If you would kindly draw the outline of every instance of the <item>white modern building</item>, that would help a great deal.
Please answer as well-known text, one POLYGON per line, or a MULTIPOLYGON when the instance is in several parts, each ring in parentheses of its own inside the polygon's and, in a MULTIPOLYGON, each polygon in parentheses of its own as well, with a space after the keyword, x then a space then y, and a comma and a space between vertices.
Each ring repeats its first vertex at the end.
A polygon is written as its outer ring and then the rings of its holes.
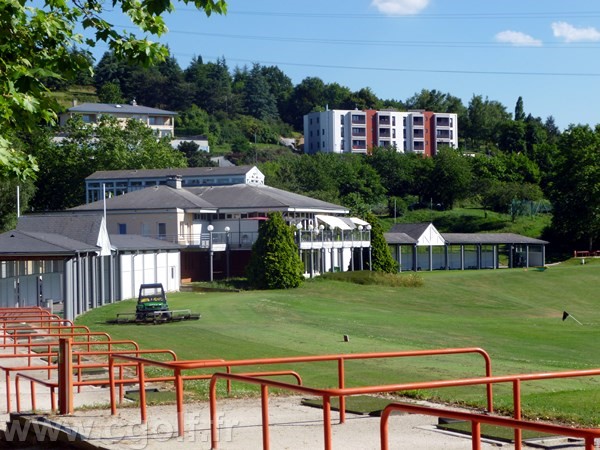
POLYGON ((327 110, 322 112, 313 112, 304 116, 304 152, 311 154, 320 152, 335 153, 368 153, 375 147, 395 148, 397 152, 422 154, 428 156, 434 156, 440 146, 458 147, 458 132, 457 113, 438 113, 420 110, 403 112, 392 110, 365 110, 327 110))

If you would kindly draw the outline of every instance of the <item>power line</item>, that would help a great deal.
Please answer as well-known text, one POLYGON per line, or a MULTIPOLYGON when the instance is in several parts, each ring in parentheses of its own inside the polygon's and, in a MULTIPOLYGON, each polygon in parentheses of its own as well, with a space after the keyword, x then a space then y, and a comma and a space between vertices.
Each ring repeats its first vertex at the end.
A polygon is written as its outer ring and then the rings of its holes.
MULTIPOLYGON (((237 61, 247 63, 257 63, 263 65, 275 65, 335 69, 368 71, 391 72, 435 73, 456 74, 489 75, 532 76, 557 77, 600 77, 600 73, 570 72, 537 72, 515 71, 488 71, 466 70, 436 69, 414 68, 393 68, 387 67, 332 65, 308 63, 279 62, 273 61, 243 59, 237 58, 226 58, 227 61, 237 61)), ((215 60, 221 57, 207 56, 202 57, 215 60)))
MULTIPOLYGON (((425 13, 410 15, 386 15, 382 13, 317 13, 300 11, 294 12, 286 12, 229 10, 226 15, 279 17, 310 18, 337 19, 345 20, 349 19, 406 20, 475 20, 520 19, 528 20, 535 19, 545 19, 560 18, 564 19, 583 18, 595 18, 600 17, 600 11, 566 11, 544 12, 536 12, 504 13, 500 12, 482 13, 445 13, 441 14, 425 13)), ((177 8, 176 11, 198 11, 193 8, 177 8)))
MULTIPOLYGON (((169 34, 179 34, 231 39, 250 40, 281 42, 294 42, 308 44, 319 44, 355 46, 403 47, 428 48, 509 48, 564 49, 599 49, 600 47, 597 43, 590 43, 589 45, 577 44, 577 45, 561 43, 545 43, 541 45, 526 44, 517 46, 513 44, 497 42, 439 41, 402 41, 349 39, 310 38, 300 37, 266 36, 238 34, 211 33, 183 30, 169 29, 169 34)), ((115 25, 118 27, 128 29, 138 29, 137 27, 129 25, 115 25)))
MULTIPOLYGON (((265 65, 303 67, 332 69, 337 69, 363 71, 410 73, 436 73, 466 75, 485 75, 508 76, 530 76, 553 77, 576 77, 580 78, 587 77, 600 77, 600 73, 588 72, 545 72, 523 71, 503 71, 463 70, 441 69, 386 67, 362 66, 336 65, 274 61, 270 61, 258 59, 232 58, 225 57, 226 62, 232 61, 247 64, 252 64, 256 63, 265 65)), ((171 52, 171 56, 183 56, 192 57, 199 55, 181 52, 171 52)), ((216 61, 224 56, 202 55, 202 60, 211 60, 216 61)), ((95 48, 109 48, 104 45, 100 45, 95 48)))

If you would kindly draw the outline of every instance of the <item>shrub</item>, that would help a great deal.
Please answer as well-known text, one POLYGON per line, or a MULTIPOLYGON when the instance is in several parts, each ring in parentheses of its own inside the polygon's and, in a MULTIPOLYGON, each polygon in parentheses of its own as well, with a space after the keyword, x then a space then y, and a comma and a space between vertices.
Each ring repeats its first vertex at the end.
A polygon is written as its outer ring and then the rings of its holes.
POLYGON ((252 254, 247 270, 248 281, 252 287, 259 289, 282 289, 298 287, 304 278, 303 274, 304 268, 295 243, 292 228, 286 224, 281 213, 277 212, 268 214, 269 219, 261 223, 257 240, 253 245, 252 254))
POLYGON ((413 273, 394 274, 388 273, 365 271, 352 271, 348 272, 344 272, 326 273, 318 277, 322 279, 341 281, 362 285, 374 285, 390 287, 420 287, 424 285, 424 280, 419 274, 413 273))

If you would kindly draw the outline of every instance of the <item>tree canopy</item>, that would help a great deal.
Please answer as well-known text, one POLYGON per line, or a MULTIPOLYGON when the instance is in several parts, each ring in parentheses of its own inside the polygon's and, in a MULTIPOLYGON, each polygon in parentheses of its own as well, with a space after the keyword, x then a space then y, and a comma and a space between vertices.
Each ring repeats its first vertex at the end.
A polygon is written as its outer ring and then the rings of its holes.
POLYGON ((85 202, 85 178, 97 170, 110 170, 185 167, 187 162, 185 153, 172 148, 168 138, 158 140, 151 129, 139 121, 133 120, 127 121, 124 127, 119 124, 116 119, 109 116, 103 116, 98 124, 93 125, 85 124, 78 116, 70 120, 66 127, 67 137, 57 142, 42 134, 33 147, 33 152, 40 165, 39 184, 44 188, 38 190, 31 203, 35 210, 59 210, 79 205, 85 202))
MULTIPOLYGON (((43 5, 32 0, 6 0, 0 3, 0 21, 3 25, 0 40, 3 55, 0 59, 0 132, 0 176, 11 176, 23 179, 34 175, 37 167, 33 158, 14 145, 14 136, 7 131, 28 132, 42 123, 53 124, 56 120, 59 106, 54 98, 49 95, 49 86, 53 80, 72 79, 86 70, 91 73, 91 61, 83 52, 72 52, 73 47, 83 44, 93 47, 99 42, 105 43, 118 58, 149 64, 153 62, 165 60, 168 54, 166 47, 126 31, 120 31, 102 17, 109 6, 100 0, 84 0, 72 3, 61 0, 46 0, 43 5), (78 25, 83 29, 85 36, 77 32, 78 25)), ((119 8, 140 31, 158 36, 164 34, 167 30, 162 14, 173 10, 174 4, 169 0, 150 0, 141 2, 114 0, 110 6, 119 8)), ((226 12, 226 2, 222 0, 183 0, 184 4, 192 3, 207 14, 226 12)))
POLYGON ((560 157, 555 166, 555 171, 547 188, 547 193, 553 205, 553 229, 563 242, 582 245, 591 250, 600 237, 600 125, 593 129, 588 126, 572 126, 561 135, 559 146, 561 150, 560 157))

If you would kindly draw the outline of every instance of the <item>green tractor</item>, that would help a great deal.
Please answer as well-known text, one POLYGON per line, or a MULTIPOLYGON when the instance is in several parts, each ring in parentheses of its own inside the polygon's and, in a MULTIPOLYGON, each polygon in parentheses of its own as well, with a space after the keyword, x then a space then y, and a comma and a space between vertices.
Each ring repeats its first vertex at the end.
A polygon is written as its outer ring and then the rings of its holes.
POLYGON ((136 316, 135 318, 137 322, 147 322, 166 321, 170 320, 172 316, 168 306, 163 286, 159 283, 153 284, 144 284, 140 285, 137 304, 136 307, 136 316))
POLYGON ((200 319, 200 314, 193 313, 189 310, 169 310, 165 292, 161 283, 153 283, 151 284, 141 284, 139 290, 138 299, 135 313, 124 313, 118 314, 116 319, 110 320, 109 323, 116 324, 136 323, 140 324, 147 323, 159 324, 169 322, 188 320, 196 320, 200 319))

